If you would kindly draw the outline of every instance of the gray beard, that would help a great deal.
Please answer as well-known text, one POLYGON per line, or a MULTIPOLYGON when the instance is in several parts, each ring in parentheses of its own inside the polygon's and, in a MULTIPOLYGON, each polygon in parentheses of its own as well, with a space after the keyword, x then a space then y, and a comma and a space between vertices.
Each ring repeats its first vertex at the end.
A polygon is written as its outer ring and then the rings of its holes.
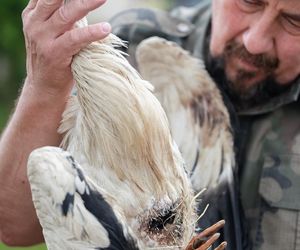
POLYGON ((234 82, 227 78, 226 74, 224 71, 224 60, 221 58, 212 58, 210 57, 208 61, 206 61, 207 68, 210 74, 221 89, 229 98, 236 110, 243 110, 251 108, 255 106, 260 105, 269 101, 273 97, 278 95, 285 91, 290 85, 281 85, 275 81, 275 80, 271 75, 265 79, 254 84, 246 89, 243 86, 243 81, 249 79, 253 77, 252 73, 246 72, 239 72, 237 78, 239 82, 234 82))
MULTIPOLYGON (((222 91, 224 96, 225 94, 236 110, 243 110, 266 103, 273 97, 278 95, 285 91, 290 86, 286 85, 281 85, 276 82, 271 73, 279 65, 279 61, 274 58, 267 58, 264 56, 250 56, 252 63, 259 67, 266 67, 269 69, 270 73, 267 78, 254 84, 247 89, 243 88, 243 79, 250 79, 253 77, 253 73, 244 71, 238 72, 238 81, 234 82, 229 80, 225 72, 225 65, 223 57, 213 59, 209 52, 210 34, 210 29, 208 29, 205 39, 203 51, 206 68, 211 76, 215 81, 222 91)), ((231 48, 225 53, 241 53, 236 51, 241 49, 233 43, 230 44, 231 48)), ((248 54, 243 48, 241 57, 248 58, 248 54)))

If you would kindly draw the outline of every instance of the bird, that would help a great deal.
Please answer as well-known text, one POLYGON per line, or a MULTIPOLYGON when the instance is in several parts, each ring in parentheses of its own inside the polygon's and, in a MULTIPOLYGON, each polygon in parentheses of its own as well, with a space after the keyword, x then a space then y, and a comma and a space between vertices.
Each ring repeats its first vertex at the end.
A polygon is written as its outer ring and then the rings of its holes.
POLYGON ((205 208, 205 204, 210 205, 202 219, 198 221, 197 228, 204 228, 221 219, 226 219, 226 224, 222 230, 222 237, 216 242, 221 244, 225 237, 229 244, 229 249, 242 249, 241 235, 243 218, 240 212, 240 201, 237 181, 235 133, 238 128, 235 123, 234 115, 230 101, 226 97, 226 93, 221 93, 220 88, 209 75, 202 60, 193 56, 176 43, 160 37, 151 37, 141 42, 137 47, 135 57, 137 66, 142 77, 150 82, 154 87, 154 93, 162 105, 167 115, 172 136, 178 147, 186 164, 185 167, 193 188, 196 192, 206 187, 205 193, 201 197, 201 202, 197 204, 198 214, 205 208))
MULTIPOLYGON (((215 231, 225 224, 219 224, 207 233, 211 238, 200 243, 194 237, 196 220, 196 199, 184 160, 178 147, 171 135, 168 118, 162 106, 153 93, 153 87, 149 82, 142 79, 140 75, 127 61, 123 52, 116 49, 126 45, 119 38, 112 34, 103 40, 91 43, 74 57, 72 64, 72 71, 74 76, 76 92, 70 97, 58 131, 64 136, 60 148, 52 147, 45 147, 34 150, 29 157, 27 169, 34 205, 43 230, 46 243, 49 250, 68 249, 181 249, 190 248, 199 250, 205 249, 216 240, 215 231)), ((78 25, 88 25, 83 19, 78 25)), ((225 243, 215 249, 224 249, 225 243)))
MULTIPOLYGON (((37 213, 44 228, 44 234, 48 250, 57 249, 98 249, 127 250, 138 250, 142 249, 137 238, 128 226, 123 223, 125 219, 121 209, 115 207, 117 205, 112 201, 116 198, 94 183, 84 172, 80 165, 69 152, 57 147, 46 146, 35 150, 31 154, 28 164, 28 170, 29 180, 32 186, 33 201, 37 209, 37 213), (44 185, 44 183, 49 183, 49 178, 55 181, 55 185, 44 185), (54 223, 56 227, 55 230, 49 230, 54 223), (50 196, 53 204, 49 205, 49 198, 50 196), (114 208, 109 205, 114 204, 114 208)), ((196 236, 194 236, 187 246, 185 250, 206 250, 211 244, 217 240, 218 234, 215 233, 224 226, 225 221, 220 221, 196 236)), ((223 250, 226 246, 225 241, 214 250, 223 250)), ((166 249, 164 248, 146 248, 149 249, 166 249)), ((156 224, 160 222, 155 221, 156 224)))
POLYGON ((154 93, 162 105, 167 115, 170 126, 171 133, 185 161, 187 170, 190 176, 194 190, 214 188, 223 179, 231 175, 235 165, 234 140, 231 126, 230 115, 222 97, 221 92, 208 73, 202 61, 190 55, 190 53, 182 48, 174 42, 158 37, 150 37, 139 44, 136 51, 136 56, 137 66, 142 77, 150 82, 154 87, 154 93))

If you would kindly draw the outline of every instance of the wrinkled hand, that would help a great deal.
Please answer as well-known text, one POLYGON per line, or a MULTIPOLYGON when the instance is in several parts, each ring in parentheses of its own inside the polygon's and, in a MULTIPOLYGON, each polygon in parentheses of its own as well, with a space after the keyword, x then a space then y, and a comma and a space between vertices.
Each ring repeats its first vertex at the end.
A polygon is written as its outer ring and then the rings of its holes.
POLYGON ((71 89, 73 84, 73 79, 71 71, 71 64, 73 56, 88 44, 94 41, 102 39, 110 33, 110 26, 106 23, 101 23, 82 28, 76 28, 74 23, 85 16, 91 11, 102 5, 107 0, 74 0, 68 1, 65 5, 63 0, 30 0, 27 6, 22 13, 23 27, 26 45, 27 59, 27 80, 34 88, 38 88, 44 92, 57 93, 63 91, 67 91, 71 89))
MULTIPOLYGON (((210 247, 211 247, 214 242, 218 239, 220 235, 220 234, 216 232, 218 231, 224 226, 225 222, 226 221, 222 220, 218 222, 192 238, 185 250, 206 250, 210 247)), ((226 242, 222 242, 215 250, 222 250, 226 248, 227 244, 226 242)))

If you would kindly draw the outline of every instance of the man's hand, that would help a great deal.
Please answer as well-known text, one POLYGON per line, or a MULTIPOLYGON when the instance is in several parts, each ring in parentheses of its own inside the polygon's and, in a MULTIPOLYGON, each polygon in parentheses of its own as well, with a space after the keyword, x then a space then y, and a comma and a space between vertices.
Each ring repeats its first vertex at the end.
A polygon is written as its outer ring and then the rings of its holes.
MULTIPOLYGON (((216 242, 220 235, 221 234, 217 233, 225 224, 225 220, 221 220, 213 225, 206 229, 202 232, 192 238, 185 250, 205 250, 210 249, 211 246, 216 242)), ((226 248, 227 244, 226 242, 222 242, 218 247, 213 250, 223 250, 226 248)))
POLYGON ((1 241, 9 245, 17 245, 21 246, 30 245, 43 241, 41 229, 32 203, 26 168, 28 156, 36 148, 48 145, 53 146, 59 145, 61 138, 57 131, 68 97, 73 86, 73 79, 71 71, 72 58, 78 51, 89 43, 103 38, 110 33, 110 25, 105 23, 92 25, 82 28, 76 28, 74 24, 91 11, 102 5, 106 0, 73 0, 64 5, 62 0, 31 0, 22 14, 27 55, 27 77, 15 111, 0 141, 0 233, 1 241))
POLYGON ((73 56, 88 44, 94 41, 102 39, 107 36, 111 29, 109 23, 103 23, 91 25, 83 28, 76 28, 74 23, 88 14, 88 12, 102 5, 106 0, 72 0, 63 5, 63 0, 30 0, 22 15, 27 54, 27 80, 35 88, 41 89, 45 93, 56 94, 57 92, 70 90, 73 83, 73 79, 71 71, 71 64, 73 56))

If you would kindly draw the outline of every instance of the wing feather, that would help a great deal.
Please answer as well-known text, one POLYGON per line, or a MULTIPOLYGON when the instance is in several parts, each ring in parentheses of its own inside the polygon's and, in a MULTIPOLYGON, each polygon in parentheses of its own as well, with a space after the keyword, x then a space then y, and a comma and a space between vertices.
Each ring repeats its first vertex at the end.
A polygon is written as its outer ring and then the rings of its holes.
POLYGON ((230 118, 222 97, 217 87, 204 68, 203 62, 193 57, 187 52, 174 43, 158 37, 152 37, 142 42, 137 48, 136 57, 140 73, 143 77, 154 85, 156 95, 164 108, 169 120, 172 134, 185 160, 192 179, 193 187, 197 190, 207 187, 215 186, 218 182, 224 171, 231 175, 234 164, 233 140, 231 132, 230 118))
POLYGON ((131 231, 119 222, 123 220, 120 213, 115 213, 108 203, 105 191, 97 187, 86 178, 80 167, 69 153, 59 148, 49 147, 45 147, 36 150, 31 153, 28 164, 28 175, 32 192, 33 200, 43 231, 46 243, 49 250, 69 249, 82 249, 86 250, 93 249, 114 249, 114 245, 119 244, 116 249, 137 249, 136 244, 131 235, 131 231))

